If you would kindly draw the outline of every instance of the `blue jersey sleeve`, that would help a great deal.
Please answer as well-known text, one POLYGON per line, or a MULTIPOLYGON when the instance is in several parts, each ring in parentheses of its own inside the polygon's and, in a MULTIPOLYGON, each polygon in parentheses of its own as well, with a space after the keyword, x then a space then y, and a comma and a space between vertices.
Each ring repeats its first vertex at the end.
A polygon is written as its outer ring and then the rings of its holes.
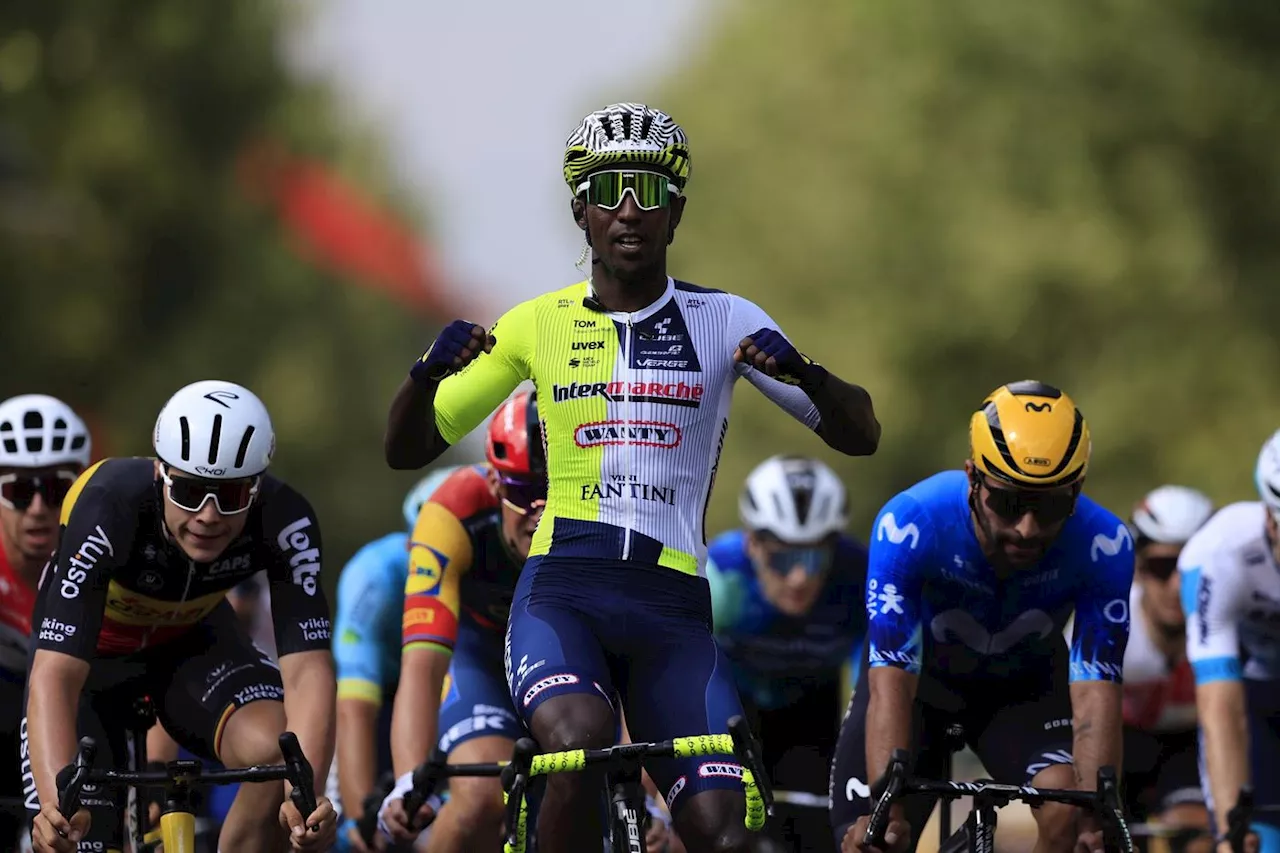
POLYGON ((903 493, 890 500, 882 509, 875 522, 870 548, 865 597, 870 668, 892 666, 919 674, 922 664, 922 592, 925 572, 930 564, 934 541, 932 526, 927 512, 913 496, 903 493))
MULTIPOLYGON (((1087 564, 1077 566, 1076 572, 1081 581, 1076 593, 1074 629, 1070 665, 1070 681, 1122 681, 1123 662, 1130 626, 1129 595, 1134 573, 1134 553, 1133 542, 1127 526, 1112 514, 1100 508, 1096 520, 1084 535, 1092 534, 1087 545, 1087 564)), ((1085 547, 1078 548, 1082 562, 1086 558, 1085 547)))
POLYGON ((363 547, 343 569, 338 585, 334 648, 339 698, 355 698, 380 704, 383 699, 383 688, 390 675, 386 663, 389 656, 398 656, 399 648, 384 648, 388 636, 398 642, 398 633, 385 631, 385 625, 399 625, 403 599, 400 577, 390 569, 389 561, 393 556, 407 561, 408 557, 402 546, 394 552, 380 541, 363 547))
POLYGON ((747 585, 739 564, 746 560, 744 553, 744 535, 739 531, 724 534, 712 541, 708 548, 706 564, 706 576, 711 592, 714 628, 717 633, 732 630, 738 623, 747 594, 747 585))

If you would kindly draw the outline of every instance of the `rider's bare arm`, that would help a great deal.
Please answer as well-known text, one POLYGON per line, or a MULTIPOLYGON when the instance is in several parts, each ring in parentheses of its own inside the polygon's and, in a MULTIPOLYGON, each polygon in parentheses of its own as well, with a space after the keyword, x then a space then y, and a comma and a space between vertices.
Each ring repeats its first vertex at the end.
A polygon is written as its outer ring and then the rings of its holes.
POLYGON ((908 749, 911 745, 911 727, 913 716, 913 704, 919 679, 918 675, 901 668, 884 666, 870 669, 867 675, 867 684, 870 692, 866 723, 866 763, 869 778, 863 781, 868 787, 881 777, 887 768, 892 752, 896 749, 908 749))
POLYGON ((312 766, 315 780, 327 779, 334 751, 336 730, 336 680, 331 653, 325 649, 298 652, 281 656, 279 663, 284 690, 284 704, 288 730, 296 734, 304 754, 312 766))
POLYGON ((420 647, 405 649, 402 656, 401 674, 395 697, 392 722, 391 741, 394 772, 398 776, 412 770, 429 756, 438 739, 438 723, 442 689, 451 658, 448 653, 436 647, 424 645, 420 647))
POLYGON ((1122 686, 1117 681, 1074 681, 1070 686, 1073 715, 1073 755, 1077 786, 1084 790, 1095 790, 1098 767, 1108 765, 1115 767, 1118 773, 1121 767, 1122 703, 1122 686))
POLYGON ((1223 679, 1198 685, 1196 689, 1196 700, 1203 739, 1204 761, 1207 768, 1217 827, 1227 827, 1227 814, 1235 804, 1241 787, 1250 779, 1248 752, 1249 744, 1243 681, 1223 679))
POLYGON ((860 386, 846 382, 829 372, 822 384, 810 392, 810 396, 822 419, 816 432, 828 446, 842 453, 853 456, 872 455, 876 451, 881 433, 881 427, 875 415, 871 398, 868 392, 860 386))
POLYGON ((82 691, 91 669, 88 662, 69 655, 40 648, 35 654, 28 680, 27 724, 31 765, 40 803, 57 803, 56 775, 61 769, 74 760, 77 748, 76 712, 82 691))
POLYGON ((441 435, 436 425, 434 403, 438 383, 428 382, 419 383, 406 376, 392 401, 384 441, 385 458, 391 468, 399 470, 416 470, 428 465, 448 449, 449 444, 441 435))

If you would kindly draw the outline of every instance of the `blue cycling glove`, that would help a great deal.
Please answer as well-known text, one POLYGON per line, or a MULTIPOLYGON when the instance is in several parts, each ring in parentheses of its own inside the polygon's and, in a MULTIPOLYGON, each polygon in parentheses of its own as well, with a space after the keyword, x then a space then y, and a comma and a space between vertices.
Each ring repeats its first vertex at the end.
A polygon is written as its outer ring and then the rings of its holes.
POLYGON ((493 338, 486 335, 478 324, 463 320, 455 320, 444 327, 426 351, 412 366, 410 374, 414 381, 420 384, 439 382, 448 376, 466 367, 485 347, 484 340, 492 342, 493 338), (481 329, 479 336, 475 333, 477 329, 481 329))
MULTIPOLYGON (((767 358, 773 358, 778 371, 774 378, 785 383, 798 386, 807 391, 813 390, 821 385, 827 374, 826 369, 806 356, 798 352, 789 340, 775 329, 763 328, 749 336, 753 347, 767 358)), ((763 358, 758 364, 748 347, 743 362, 759 370, 764 370, 763 358)))

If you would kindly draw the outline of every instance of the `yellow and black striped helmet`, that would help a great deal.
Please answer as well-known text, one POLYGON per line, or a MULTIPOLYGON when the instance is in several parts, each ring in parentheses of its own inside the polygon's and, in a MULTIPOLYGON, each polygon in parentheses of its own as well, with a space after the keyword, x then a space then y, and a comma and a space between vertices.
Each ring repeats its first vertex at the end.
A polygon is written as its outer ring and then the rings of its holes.
POLYGON ((1077 483, 1085 477, 1091 450, 1089 429, 1082 414, 1067 395, 1055 387, 1033 380, 1024 380, 1002 386, 990 394, 970 420, 971 458, 977 470, 999 484, 1020 489, 1053 488, 1077 483))
POLYGON ((563 176, 571 191, 576 194, 579 183, 592 172, 618 164, 646 164, 669 172, 679 191, 683 193, 691 172, 689 142, 685 131, 665 112, 640 103, 625 102, 610 105, 587 115, 567 139, 563 160, 563 176))

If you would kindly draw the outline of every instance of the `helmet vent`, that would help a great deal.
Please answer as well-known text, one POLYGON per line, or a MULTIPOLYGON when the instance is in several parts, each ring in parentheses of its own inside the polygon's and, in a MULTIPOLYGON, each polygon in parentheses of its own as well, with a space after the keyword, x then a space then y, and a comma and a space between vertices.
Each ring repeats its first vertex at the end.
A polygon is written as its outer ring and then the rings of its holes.
POLYGON ((210 443, 208 454, 208 464, 212 465, 216 464, 218 451, 220 443, 220 436, 223 419, 221 413, 214 416, 212 427, 210 443))
POLYGON ((247 427, 240 443, 234 463, 236 468, 243 467, 252 436, 254 435, 255 427, 251 425, 247 427))
POLYGON ((181 459, 184 461, 189 461, 191 457, 190 446, 190 427, 188 417, 182 416, 179 421, 181 436, 181 459))

